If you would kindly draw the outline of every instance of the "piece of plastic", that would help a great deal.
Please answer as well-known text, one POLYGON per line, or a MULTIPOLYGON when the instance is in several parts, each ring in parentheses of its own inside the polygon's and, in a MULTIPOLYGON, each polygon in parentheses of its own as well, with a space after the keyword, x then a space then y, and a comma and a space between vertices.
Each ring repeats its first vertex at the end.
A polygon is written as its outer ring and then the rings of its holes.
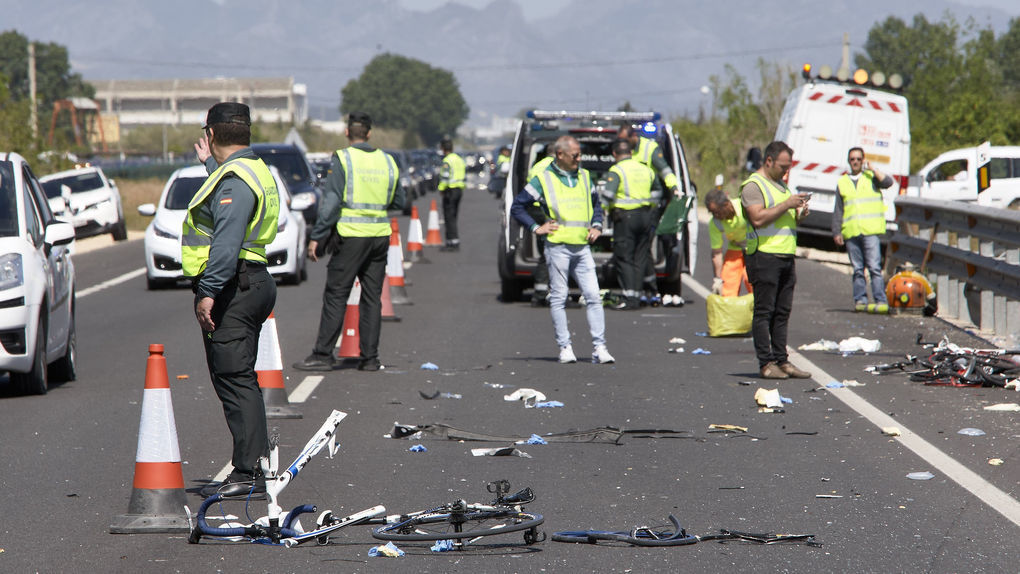
POLYGON ((495 457, 506 456, 515 456, 525 458, 533 458, 529 454, 513 447, 500 447, 496 448, 479 448, 471 449, 472 456, 491 456, 495 457))
POLYGON ((931 472, 924 471, 922 472, 913 472, 906 475, 907 478, 913 480, 929 480, 935 477, 931 472))
POLYGON ((526 442, 527 444, 532 445, 545 445, 549 443, 540 436, 536 434, 532 434, 530 438, 526 442))
POLYGON ((550 400, 552 401, 538 402, 534 403, 534 408, 557 408, 566 406, 562 402, 555 400, 550 400))
POLYGON ((547 397, 542 392, 529 388, 519 388, 509 395, 504 395, 504 401, 514 401, 523 400, 526 408, 533 408, 537 403, 545 401, 547 397))
POLYGON ((837 342, 825 339, 819 339, 821 340, 808 344, 803 344, 798 347, 798 350, 807 351, 835 351, 839 349, 839 345, 837 342))
POLYGON ((439 367, 433 363, 429 362, 426 362, 421 365, 420 369, 423 370, 439 370, 439 367))
POLYGON ((692 351, 693 356, 694 355, 710 355, 711 353, 712 352, 699 347, 692 351))
POLYGON ((708 331, 709 336, 715 337, 746 334, 750 332, 752 323, 754 306, 753 295, 749 293, 743 296, 729 297, 724 297, 714 294, 708 295, 706 299, 708 331))
POLYGON ((672 344, 686 344, 686 340, 682 338, 678 337, 673 337, 675 338, 670 339, 669 343, 672 344))
POLYGON ((1000 403, 998 404, 990 405, 984 407, 984 410, 992 411, 1005 412, 1020 412, 1020 404, 1016 403, 1000 403))
POLYGON ((424 445, 418 444, 409 448, 410 453, 411 452, 427 452, 427 448, 424 445))
POLYGON ((983 436, 986 434, 983 430, 975 428, 967 427, 969 428, 964 428, 959 430, 957 434, 976 437, 979 436, 983 436))
POLYGON ((873 353, 881 350, 881 344, 879 340, 871 339, 867 339, 860 337, 850 337, 840 341, 838 350, 845 353, 850 352, 855 352, 860 351, 866 353, 873 353))
POLYGON ((432 552, 447 552, 453 550, 454 548, 453 540, 447 539, 445 540, 438 540, 433 546, 429 547, 432 552))
POLYGON ((387 544, 370 548, 367 554, 371 557, 401 557, 405 555, 405 552, 397 547, 393 542, 388 542, 387 544))
POLYGON ((842 388, 846 386, 842 383, 837 381, 832 381, 826 384, 826 388, 831 389, 842 388))
POLYGON ((755 393, 754 398, 758 405, 770 408, 781 408, 783 403, 781 395, 779 393, 778 389, 770 389, 758 388, 755 393))

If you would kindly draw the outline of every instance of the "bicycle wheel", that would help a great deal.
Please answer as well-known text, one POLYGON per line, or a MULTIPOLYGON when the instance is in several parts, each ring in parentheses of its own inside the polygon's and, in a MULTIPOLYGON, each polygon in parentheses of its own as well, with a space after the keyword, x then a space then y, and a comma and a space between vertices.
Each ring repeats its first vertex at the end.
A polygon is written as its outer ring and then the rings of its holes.
POLYGON ((391 541, 416 541, 461 540, 533 529, 545 522, 543 516, 538 514, 509 510, 505 511, 469 511, 465 513, 453 513, 445 512, 416 516, 401 522, 385 525, 375 529, 372 534, 374 538, 391 541))
POLYGON ((618 536, 628 536, 629 532, 619 531, 602 531, 589 530, 585 531, 560 531, 552 534, 551 539, 558 542, 575 543, 595 544, 600 540, 616 540, 618 536))

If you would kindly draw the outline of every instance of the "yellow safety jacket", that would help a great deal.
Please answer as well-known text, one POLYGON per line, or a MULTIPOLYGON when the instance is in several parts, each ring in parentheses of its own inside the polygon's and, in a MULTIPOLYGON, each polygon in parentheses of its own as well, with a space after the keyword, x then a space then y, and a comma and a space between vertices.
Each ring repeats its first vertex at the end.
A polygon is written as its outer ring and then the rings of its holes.
POLYGON ((443 157, 444 169, 443 177, 438 186, 439 191, 456 188, 464 188, 466 184, 466 165, 463 159, 458 155, 452 152, 443 157))
POLYGON ((553 156, 546 156, 546 157, 536 162, 530 169, 527 176, 528 183, 536 176, 545 171, 554 160, 553 156))
POLYGON ((398 169, 392 157, 380 149, 369 152, 352 147, 336 151, 344 168, 346 177, 343 204, 337 224, 338 234, 342 237, 382 237, 391 235, 391 226, 387 213, 387 208, 393 200, 399 176, 398 169))
POLYGON ((652 185, 655 180, 655 173, 644 164, 632 158, 628 158, 618 162, 609 168, 610 172, 616 174, 620 181, 620 185, 616 189, 615 196, 612 200, 612 209, 630 210, 653 205, 652 185))
POLYGON ((856 186, 849 175, 845 174, 838 179, 838 191, 842 197, 844 207, 841 234, 847 239, 861 235, 882 235, 886 231, 885 208, 881 192, 876 190, 873 183, 874 173, 870 171, 862 171, 859 175, 856 186))
MULTIPOLYGON (((648 138, 638 137, 638 147, 632 151, 632 157, 644 164, 655 173, 653 162, 654 154, 659 147, 657 142, 648 138)), ((662 180, 664 185, 667 190, 678 188, 678 181, 676 176, 668 166, 658 173, 662 180)))
MULTIPOLYGON (((758 251, 774 254, 786 254, 793 255, 796 251, 796 218, 794 209, 788 209, 777 220, 763 227, 756 228, 748 221, 746 237, 747 244, 745 253, 752 254, 758 251)), ((741 188, 753 181, 761 189, 765 202, 765 209, 771 208, 789 198, 791 194, 785 184, 781 187, 758 173, 754 173, 742 183, 741 188)))
POLYGON ((589 171, 579 168, 576 186, 568 187, 552 171, 546 170, 539 175, 542 188, 542 193, 549 211, 549 217, 558 223, 560 228, 546 236, 548 242, 553 243, 582 245, 587 243, 588 232, 594 212, 591 195, 591 181, 589 171))
POLYGON ((711 249, 722 249, 724 236, 728 242, 727 251, 742 251, 746 245, 747 223, 744 217, 739 199, 729 199, 735 210, 735 215, 727 220, 721 220, 714 216, 711 219, 711 224, 709 231, 710 245, 711 249))
POLYGON ((182 226, 182 271, 184 276, 193 277, 200 275, 204 270, 209 258, 214 222, 201 214, 199 209, 212 193, 221 180, 229 174, 242 179, 256 196, 256 207, 247 227, 238 258, 261 263, 267 263, 265 247, 273 241, 277 232, 279 209, 279 196, 275 181, 269 169, 261 159, 238 158, 227 162, 211 173, 188 205, 186 217, 182 226))

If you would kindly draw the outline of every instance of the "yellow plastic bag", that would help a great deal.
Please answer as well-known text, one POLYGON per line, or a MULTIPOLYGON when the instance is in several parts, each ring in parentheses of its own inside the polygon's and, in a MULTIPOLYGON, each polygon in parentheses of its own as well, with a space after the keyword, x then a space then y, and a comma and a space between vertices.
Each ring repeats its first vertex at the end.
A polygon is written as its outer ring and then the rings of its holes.
POLYGON ((711 293, 706 299, 708 328, 709 336, 715 337, 731 335, 739 335, 749 333, 751 329, 754 303, 752 294, 735 297, 724 297, 711 293))

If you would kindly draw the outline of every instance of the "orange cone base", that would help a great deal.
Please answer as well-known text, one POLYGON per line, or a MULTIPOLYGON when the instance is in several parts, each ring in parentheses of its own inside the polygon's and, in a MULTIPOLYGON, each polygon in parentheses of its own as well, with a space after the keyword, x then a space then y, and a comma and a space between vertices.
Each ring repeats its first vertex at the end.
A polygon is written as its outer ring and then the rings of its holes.
POLYGON ((408 261, 415 263, 429 264, 432 262, 424 256, 422 251, 418 250, 416 251, 409 251, 409 256, 408 261))

